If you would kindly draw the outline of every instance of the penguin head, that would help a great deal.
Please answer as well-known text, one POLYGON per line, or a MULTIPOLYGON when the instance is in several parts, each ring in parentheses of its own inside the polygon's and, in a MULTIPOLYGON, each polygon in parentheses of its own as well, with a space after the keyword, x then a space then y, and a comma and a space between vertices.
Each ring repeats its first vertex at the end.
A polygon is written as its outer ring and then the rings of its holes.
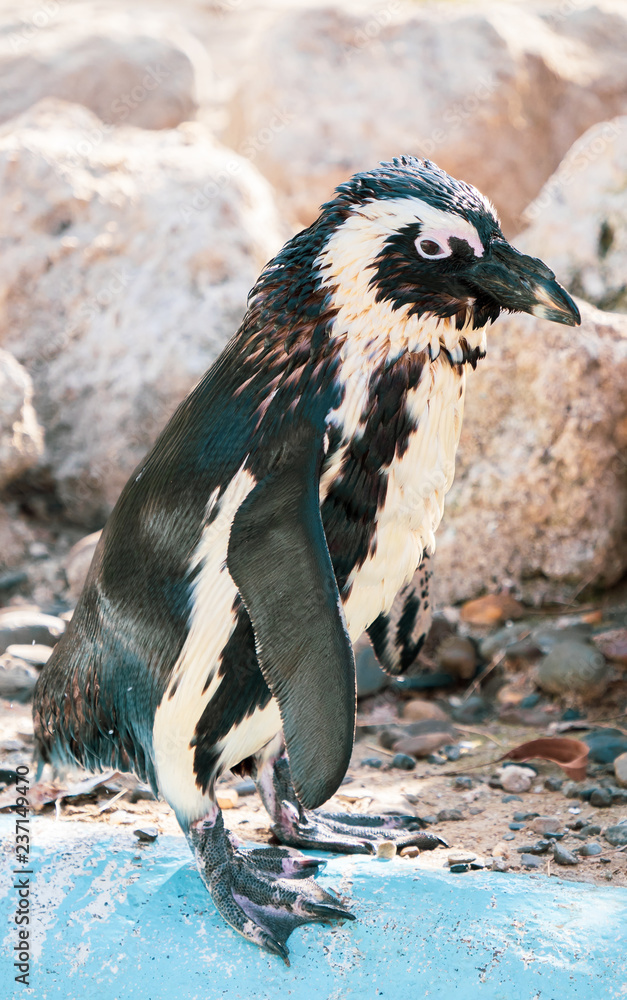
POLYGON ((429 317, 452 324, 457 330, 482 328, 504 311, 521 311, 571 326, 581 322, 577 306, 555 279, 553 272, 540 260, 520 253, 504 238, 494 206, 476 188, 447 174, 432 162, 404 155, 369 172, 359 173, 337 188, 335 198, 323 206, 318 225, 331 232, 315 264, 328 287, 339 288, 342 301, 378 303, 387 303, 398 318, 429 317))

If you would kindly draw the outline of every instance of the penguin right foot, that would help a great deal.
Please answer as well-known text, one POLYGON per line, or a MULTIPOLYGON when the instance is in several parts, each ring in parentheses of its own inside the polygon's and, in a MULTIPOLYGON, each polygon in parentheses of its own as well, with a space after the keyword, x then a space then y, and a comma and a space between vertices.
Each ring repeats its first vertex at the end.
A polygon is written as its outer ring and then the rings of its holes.
POLYGON ((322 889, 308 875, 325 862, 307 858, 288 848, 242 850, 224 828, 222 816, 218 810, 216 817, 203 820, 191 826, 187 835, 202 878, 217 908, 227 923, 249 940, 281 957, 289 967, 287 940, 295 928, 309 922, 327 922, 355 918, 339 899, 322 889), (297 887, 289 883, 293 879, 299 880, 297 887))

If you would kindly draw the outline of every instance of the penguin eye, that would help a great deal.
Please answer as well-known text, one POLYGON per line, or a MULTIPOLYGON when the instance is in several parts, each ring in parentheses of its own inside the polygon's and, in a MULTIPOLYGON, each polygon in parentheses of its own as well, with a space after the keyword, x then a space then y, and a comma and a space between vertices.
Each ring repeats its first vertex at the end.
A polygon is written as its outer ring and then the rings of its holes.
POLYGON ((450 248, 432 239, 419 237, 415 242, 416 248, 421 257, 428 259, 439 259, 450 256, 451 252, 450 248))

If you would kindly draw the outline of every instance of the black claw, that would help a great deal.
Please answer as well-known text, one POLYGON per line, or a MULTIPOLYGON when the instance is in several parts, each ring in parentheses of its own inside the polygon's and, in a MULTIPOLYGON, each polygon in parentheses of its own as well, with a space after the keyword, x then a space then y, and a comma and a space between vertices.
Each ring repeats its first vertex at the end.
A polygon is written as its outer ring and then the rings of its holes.
POLYGON ((265 939, 264 946, 266 950, 277 955, 282 958, 286 965, 290 968, 289 951, 286 946, 269 936, 265 939))
POLYGON ((355 916, 348 910, 341 906, 336 906, 326 903, 317 903, 313 902, 306 904, 307 912, 323 921, 342 920, 346 919, 351 920, 356 920, 355 916))

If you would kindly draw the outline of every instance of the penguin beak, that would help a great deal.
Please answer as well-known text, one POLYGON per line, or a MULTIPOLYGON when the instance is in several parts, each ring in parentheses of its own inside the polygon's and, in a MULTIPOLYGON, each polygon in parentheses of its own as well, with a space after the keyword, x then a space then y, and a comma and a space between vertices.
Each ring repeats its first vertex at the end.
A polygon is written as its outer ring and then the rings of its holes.
POLYGON ((492 297, 502 309, 526 312, 535 316, 571 326, 579 325, 581 321, 580 312, 572 298, 555 279, 555 275, 541 260, 522 254, 504 240, 494 240, 485 256, 474 265, 470 278, 473 286, 492 297))

